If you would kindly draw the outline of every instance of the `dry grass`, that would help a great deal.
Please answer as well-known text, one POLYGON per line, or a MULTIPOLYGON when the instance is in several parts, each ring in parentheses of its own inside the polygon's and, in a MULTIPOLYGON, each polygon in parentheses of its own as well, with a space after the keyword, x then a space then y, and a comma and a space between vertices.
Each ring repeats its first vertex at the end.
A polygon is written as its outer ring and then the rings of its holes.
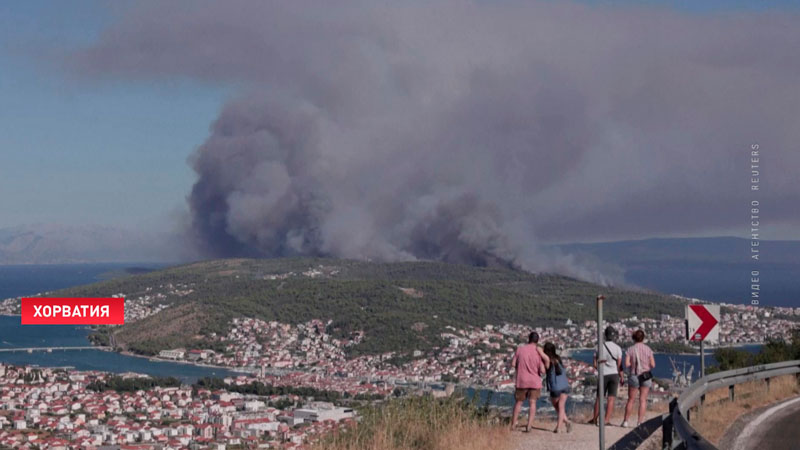
POLYGON ((768 393, 765 381, 757 381, 735 385, 735 402, 731 403, 728 399, 729 391, 725 388, 709 392, 706 396, 706 401, 700 413, 693 409, 690 416, 693 427, 703 436, 714 444, 718 444, 720 439, 727 429, 739 416, 757 408, 765 406, 796 395, 800 394, 800 389, 795 375, 788 375, 771 379, 768 393))
POLYGON ((510 434, 505 425, 495 418, 479 414, 475 408, 456 398, 439 400, 428 397, 418 397, 393 400, 381 406, 364 411, 361 422, 318 443, 313 447, 317 450, 398 450, 403 449, 438 450, 492 450, 505 447, 510 434))

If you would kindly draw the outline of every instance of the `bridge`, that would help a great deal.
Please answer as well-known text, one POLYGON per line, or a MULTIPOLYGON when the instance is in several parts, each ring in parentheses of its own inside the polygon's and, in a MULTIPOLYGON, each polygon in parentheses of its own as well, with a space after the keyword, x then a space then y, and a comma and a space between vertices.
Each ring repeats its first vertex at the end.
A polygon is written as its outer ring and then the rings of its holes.
POLYGON ((50 353, 54 351, 69 351, 92 350, 113 351, 113 348, 108 346, 71 346, 67 347, 30 347, 24 348, 20 347, 16 348, 0 348, 0 353, 9 353, 24 352, 31 353, 41 351, 50 353))

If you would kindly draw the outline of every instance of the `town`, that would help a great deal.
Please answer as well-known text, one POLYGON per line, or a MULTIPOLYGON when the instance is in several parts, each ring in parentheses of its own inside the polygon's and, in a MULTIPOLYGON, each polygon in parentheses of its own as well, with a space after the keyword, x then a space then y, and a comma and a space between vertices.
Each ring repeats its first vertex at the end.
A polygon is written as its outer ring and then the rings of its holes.
MULTIPOLYGON (((364 335, 359 331, 346 340, 335 339, 326 331, 330 321, 315 320, 294 325, 249 318, 234 319, 227 335, 208 337, 221 344, 225 351, 219 352, 209 349, 171 349, 160 352, 159 357, 166 359, 201 362, 218 366, 247 369, 271 384, 289 384, 346 392, 355 395, 362 393, 386 394, 397 384, 443 382, 456 382, 462 385, 496 389, 508 387, 507 367, 514 348, 521 343, 521 337, 531 331, 531 327, 518 324, 505 324, 459 329, 451 327, 441 337, 449 344, 427 352, 411 349, 404 353, 392 352, 375 355, 360 355, 348 359, 347 348, 358 344, 364 335)), ((800 308, 754 308, 750 306, 726 304, 720 334, 720 346, 726 346, 762 343, 773 337, 788 338, 800 317, 800 308)), ((658 319, 631 317, 621 321, 609 322, 623 336, 629 336, 636 329, 645 330, 650 343, 685 343, 684 319, 665 315, 658 319)), ((596 322, 588 320, 578 325, 567 320, 562 328, 535 327, 543 342, 552 341, 566 354, 577 349, 593 348, 596 341, 596 322)), ((576 360, 572 375, 578 387, 591 370, 576 360)))
MULTIPOLYGON (((276 395, 264 397, 194 386, 156 387, 128 392, 98 391, 92 388, 113 376, 100 372, 83 372, 61 369, 17 367, 0 364, 0 447, 56 449, 92 449, 108 445, 145 444, 136 448, 178 449, 192 447, 224 450, 226 446, 247 445, 294 448, 324 434, 340 424, 354 420, 354 409, 335 406, 328 402, 308 401, 296 395, 276 395)), ((126 374, 123 378, 138 378, 136 374, 126 374)))

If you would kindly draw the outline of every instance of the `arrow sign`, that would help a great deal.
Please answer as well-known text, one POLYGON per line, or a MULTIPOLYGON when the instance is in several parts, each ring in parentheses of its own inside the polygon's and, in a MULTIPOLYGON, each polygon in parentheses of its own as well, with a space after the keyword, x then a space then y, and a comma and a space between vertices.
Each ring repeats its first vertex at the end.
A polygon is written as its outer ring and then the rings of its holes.
POLYGON ((719 338, 719 331, 720 309, 719 305, 687 305, 686 311, 686 315, 688 327, 688 339, 694 341, 704 341, 714 343, 718 342, 719 338))

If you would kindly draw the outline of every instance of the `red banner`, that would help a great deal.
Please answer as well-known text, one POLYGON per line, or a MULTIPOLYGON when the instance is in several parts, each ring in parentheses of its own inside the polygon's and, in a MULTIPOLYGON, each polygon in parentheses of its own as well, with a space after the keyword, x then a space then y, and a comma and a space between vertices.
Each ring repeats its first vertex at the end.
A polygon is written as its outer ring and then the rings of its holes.
POLYGON ((124 325, 124 298, 38 298, 21 298, 21 321, 22 325, 54 324, 90 325, 94 324, 115 325, 124 325))

